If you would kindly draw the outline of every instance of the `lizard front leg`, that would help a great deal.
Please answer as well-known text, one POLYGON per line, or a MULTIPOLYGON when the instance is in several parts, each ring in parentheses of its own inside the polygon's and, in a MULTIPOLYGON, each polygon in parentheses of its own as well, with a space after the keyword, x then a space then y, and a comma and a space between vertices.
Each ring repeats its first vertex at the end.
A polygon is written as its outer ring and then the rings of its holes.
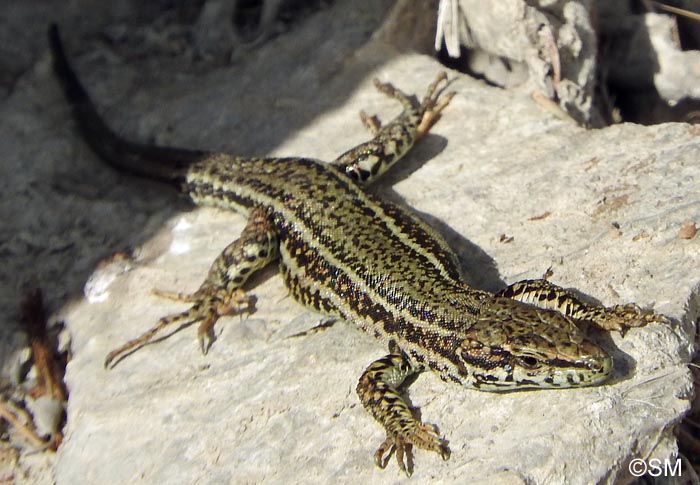
POLYGON ((589 322, 605 330, 614 330, 622 332, 626 329, 645 325, 652 322, 666 322, 667 318, 652 311, 645 311, 635 304, 616 305, 609 307, 589 304, 582 301, 570 291, 543 279, 519 281, 498 292, 497 295, 513 299, 547 309, 555 310, 575 320, 589 322))
POLYGON ((214 339, 213 328, 219 317, 249 308, 250 299, 241 288, 249 276, 277 258, 279 253, 279 244, 277 234, 267 210, 260 208, 254 208, 240 238, 226 247, 213 263, 205 280, 197 291, 191 294, 156 291, 156 294, 169 298, 192 303, 190 308, 183 312, 163 317, 151 329, 110 352, 105 359, 105 367, 110 367, 115 360, 120 358, 129 352, 150 342, 156 334, 165 328, 177 324, 185 325, 199 321, 198 338, 202 352, 206 353, 214 339))
POLYGON ((383 469, 391 458, 391 453, 395 452, 399 468, 410 476, 413 468, 411 450, 412 446, 439 453, 443 459, 448 459, 450 454, 446 440, 442 439, 435 425, 424 423, 415 418, 402 393, 408 379, 416 375, 419 371, 415 369, 402 353, 392 353, 372 363, 361 376, 357 386, 356 391, 363 405, 386 430, 387 436, 374 455, 376 465, 383 469))

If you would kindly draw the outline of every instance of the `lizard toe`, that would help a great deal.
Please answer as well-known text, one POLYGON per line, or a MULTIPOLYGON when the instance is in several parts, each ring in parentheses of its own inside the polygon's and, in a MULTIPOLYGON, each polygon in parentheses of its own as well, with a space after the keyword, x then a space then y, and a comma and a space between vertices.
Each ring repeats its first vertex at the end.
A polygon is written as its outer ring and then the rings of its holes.
POLYGON ((449 459, 450 455, 450 451, 447 440, 441 438, 437 426, 432 424, 419 422, 416 427, 415 431, 406 436, 392 435, 387 437, 377 450, 374 455, 375 464, 384 470, 391 458, 391 455, 395 453, 397 462, 399 469, 408 476, 412 476, 414 465, 412 450, 414 446, 421 449, 438 453, 445 460, 449 459))

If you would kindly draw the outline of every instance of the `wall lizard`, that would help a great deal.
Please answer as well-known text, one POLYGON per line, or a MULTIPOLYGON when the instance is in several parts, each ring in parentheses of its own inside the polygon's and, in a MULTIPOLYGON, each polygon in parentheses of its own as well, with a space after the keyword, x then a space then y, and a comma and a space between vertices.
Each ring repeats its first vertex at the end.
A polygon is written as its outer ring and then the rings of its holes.
POLYGON ((107 368, 149 341, 163 328, 178 323, 199 322, 198 339, 205 354, 213 340, 213 327, 220 316, 245 311, 250 301, 242 287, 249 275, 278 260, 281 275, 294 298, 308 308, 352 323, 384 343, 390 353, 370 364, 360 378, 356 391, 364 407, 384 427, 387 436, 374 455, 375 463, 383 469, 394 453, 400 470, 412 473, 412 446, 450 457, 448 443, 435 426, 415 418, 405 396, 406 388, 421 371, 434 371, 445 381, 485 391, 543 388, 566 388, 599 384, 611 374, 613 363, 609 354, 585 336, 578 326, 582 321, 609 330, 620 330, 664 319, 633 304, 605 307, 584 303, 568 291, 543 279, 518 282, 494 294, 471 287, 460 279, 456 257, 441 236, 413 214, 364 190, 404 156, 438 119, 454 93, 443 94, 446 74, 439 74, 420 101, 387 83, 375 82, 377 89, 401 103, 404 111, 384 127, 366 117, 365 122, 375 136, 328 163, 306 158, 244 158, 228 154, 147 145, 126 141, 107 126, 67 61, 56 26, 48 31, 55 70, 73 110, 78 129, 89 146, 110 165, 122 171, 170 183, 186 194, 194 203, 235 210, 249 217, 240 238, 229 245, 214 262, 202 286, 193 294, 159 293, 192 304, 186 311, 161 318, 153 328, 109 353, 104 363, 107 368))

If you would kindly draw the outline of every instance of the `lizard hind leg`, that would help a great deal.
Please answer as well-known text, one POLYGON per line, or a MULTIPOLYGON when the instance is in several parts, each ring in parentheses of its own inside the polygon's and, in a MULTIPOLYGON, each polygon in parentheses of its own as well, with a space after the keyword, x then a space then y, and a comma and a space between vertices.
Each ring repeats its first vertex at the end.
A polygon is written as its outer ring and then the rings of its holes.
POLYGON ((109 368, 127 354, 152 341, 156 335, 166 328, 179 323, 182 327, 199 321, 198 340, 203 353, 207 351, 215 339, 213 328, 218 319, 222 316, 251 310, 253 298, 245 293, 241 287, 250 275, 277 258, 279 251, 277 233, 267 212, 262 208, 255 208, 252 212, 240 238, 226 247, 213 263, 205 280, 197 291, 191 294, 155 290, 156 295, 180 301, 191 303, 191 307, 183 312, 163 317, 151 328, 138 337, 127 342, 109 353, 105 360, 105 367, 109 368))

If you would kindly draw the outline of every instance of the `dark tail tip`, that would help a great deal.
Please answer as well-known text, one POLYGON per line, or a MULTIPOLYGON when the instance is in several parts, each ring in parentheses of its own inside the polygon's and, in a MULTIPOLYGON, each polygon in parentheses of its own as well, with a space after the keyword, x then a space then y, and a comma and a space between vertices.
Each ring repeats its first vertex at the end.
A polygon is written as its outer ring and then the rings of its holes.
POLYGON ((66 55, 57 25, 53 22, 47 29, 48 40, 53 59, 53 69, 63 89, 64 94, 71 106, 76 123, 85 141, 97 155, 116 169, 136 175, 150 177, 161 181, 174 183, 178 187, 186 167, 200 159, 205 153, 198 151, 134 143, 124 139, 115 133, 103 120, 70 64, 66 55))
POLYGON ((56 75, 64 88, 65 94, 71 104, 77 104, 90 98, 82 86, 75 73, 68 62, 60 35, 59 29, 57 24, 51 23, 48 29, 48 39, 53 59, 53 68, 56 75))

